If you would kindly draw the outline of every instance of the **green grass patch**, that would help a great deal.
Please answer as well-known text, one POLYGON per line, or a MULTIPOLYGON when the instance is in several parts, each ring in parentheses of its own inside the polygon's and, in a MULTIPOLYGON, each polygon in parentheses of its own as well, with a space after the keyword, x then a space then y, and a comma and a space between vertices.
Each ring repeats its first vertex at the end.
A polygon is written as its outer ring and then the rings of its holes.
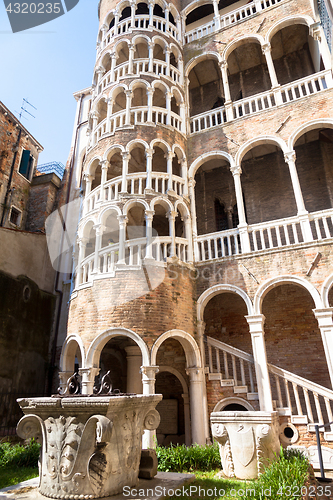
POLYGON ((156 450, 158 461, 158 470, 166 472, 172 471, 176 472, 201 470, 202 471, 208 471, 216 469, 221 466, 218 444, 216 443, 211 446, 204 446, 196 445, 189 447, 184 446, 186 445, 165 447, 158 446, 156 450))
POLYGON ((31 440, 28 445, 15 444, 13 445, 7 442, 0 443, 0 489, 5 487, 14 485, 18 483, 38 476, 38 461, 40 449, 40 445, 33 440, 31 440))

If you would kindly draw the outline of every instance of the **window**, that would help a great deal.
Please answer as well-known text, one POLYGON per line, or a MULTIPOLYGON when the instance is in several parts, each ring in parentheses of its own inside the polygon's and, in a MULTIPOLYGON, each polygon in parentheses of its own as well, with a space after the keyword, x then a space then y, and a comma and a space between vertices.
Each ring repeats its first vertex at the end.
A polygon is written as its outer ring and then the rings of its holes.
POLYGON ((12 205, 9 219, 10 223, 16 226, 19 226, 21 221, 21 211, 16 208, 13 206, 12 205))
POLYGON ((34 164, 34 158, 31 154, 30 150, 23 150, 21 158, 21 160, 19 168, 19 173, 25 177, 26 179, 30 180, 32 175, 34 164))

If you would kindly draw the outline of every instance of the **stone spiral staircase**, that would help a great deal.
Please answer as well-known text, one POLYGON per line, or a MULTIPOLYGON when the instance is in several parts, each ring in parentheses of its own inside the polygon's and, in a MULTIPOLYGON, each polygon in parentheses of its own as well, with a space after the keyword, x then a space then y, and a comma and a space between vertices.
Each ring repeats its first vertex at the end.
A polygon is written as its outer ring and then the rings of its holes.
MULTIPOLYGON (((268 364, 273 402, 273 407, 280 415, 290 417, 291 423, 307 425, 308 432, 315 432, 315 424, 327 424, 333 421, 333 391, 311 381, 276 366, 268 364)), ((205 335, 206 351, 206 372, 210 381, 220 381, 221 387, 232 387, 234 394, 244 398, 250 402, 258 401, 258 397, 254 361, 254 356, 205 335)), ((324 440, 333 442, 333 424, 328 430, 320 429, 324 434, 324 440)), ((258 406, 258 403, 253 405, 258 406)))

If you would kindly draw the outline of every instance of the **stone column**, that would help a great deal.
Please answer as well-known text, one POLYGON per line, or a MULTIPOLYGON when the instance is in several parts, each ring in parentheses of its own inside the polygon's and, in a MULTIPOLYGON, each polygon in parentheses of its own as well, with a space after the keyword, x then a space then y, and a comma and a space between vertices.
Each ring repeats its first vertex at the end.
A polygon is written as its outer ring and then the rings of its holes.
POLYGON ((170 52, 171 52, 169 47, 166 47, 164 50, 166 66, 166 76, 170 76, 170 52))
POLYGON ((96 71, 96 72, 98 76, 97 85, 99 84, 105 72, 105 68, 103 66, 99 66, 96 71))
POLYGON ((76 284, 75 288, 77 288, 82 282, 82 273, 81 264, 85 257, 86 246, 88 242, 88 238, 83 237, 78 239, 79 249, 78 263, 77 270, 76 280, 76 284))
POLYGON ((104 229, 105 229, 103 225, 99 224, 92 226, 95 230, 96 236, 95 251, 94 256, 94 268, 92 274, 97 274, 100 272, 99 265, 99 254, 101 247, 102 237, 104 229))
POLYGON ((122 152, 121 154, 123 162, 122 169, 122 182, 121 193, 123 194, 127 193, 127 184, 128 166, 129 160, 131 156, 129 152, 122 152))
POLYGON ((95 131, 98 125, 98 123, 99 113, 97 111, 93 111, 91 117, 92 115, 93 123, 93 132, 95 131))
MULTIPOLYGON (((142 366, 141 369, 143 389, 143 395, 155 394, 155 381, 156 375, 159 370, 158 366, 142 366)), ((143 449, 156 448, 157 439, 156 438, 156 430, 153 431, 145 430, 142 440, 142 445, 143 449)))
POLYGON ((107 175, 109 164, 108 160, 103 160, 100 162, 101 168, 101 186, 103 187, 104 185, 107 181, 107 175))
POLYGON ((149 28, 153 28, 153 11, 155 3, 154 0, 148 0, 149 14, 149 28))
POLYGON ((131 10, 131 26, 133 30, 135 27, 135 16, 136 4, 135 0, 130 2, 131 10))
POLYGON ((216 28, 217 30, 220 29, 220 17, 218 7, 218 2, 217 0, 213 0, 214 14, 214 20, 216 24, 216 28))
POLYGON ((184 402, 184 413, 185 433, 185 445, 189 447, 190 445, 191 447, 191 431, 190 412, 189 397, 188 393, 182 394, 182 396, 184 402))
POLYGON ((142 381, 140 376, 142 363, 142 355, 141 350, 139 346, 135 345, 136 346, 129 346, 125 348, 127 355, 126 357, 127 361, 127 386, 126 391, 129 393, 142 394, 143 390, 142 381))
POLYGON ((181 166, 181 176, 184 180, 183 196, 188 197, 188 179, 187 160, 184 158, 180 160, 181 166))
POLYGON ((172 172, 172 165, 173 159, 175 155, 173 152, 169 151, 167 153, 167 164, 168 182, 168 186, 167 191, 169 191, 173 192, 172 172))
POLYGON ((313 239, 309 218, 307 210, 306 210, 299 181, 298 175, 295 162, 296 158, 295 150, 285 153, 284 157, 286 162, 288 165, 290 173, 292 185, 295 197, 297 208, 297 214, 299 218, 301 226, 303 237, 305 242, 312 241, 313 239))
POLYGON ((84 173, 84 177, 86 185, 84 200, 84 214, 85 216, 88 212, 88 201, 87 199, 91 192, 91 191, 93 176, 87 173, 84 173))
POLYGON ((169 232, 171 239, 170 257, 172 257, 176 256, 176 252, 175 233, 175 219, 178 215, 176 211, 169 211, 167 215, 168 216, 169 224, 169 232))
POLYGON ((257 315, 251 316, 245 316, 250 328, 255 369, 258 391, 260 407, 260 411, 273 411, 271 389, 267 361, 266 349, 264 337, 264 328, 265 316, 261 314, 257 315))
POLYGON ((177 62, 178 62, 178 69, 180 73, 180 80, 179 82, 182 87, 184 84, 184 68, 183 59, 181 55, 180 55, 177 62))
POLYGON ((169 33, 169 9, 167 5, 165 8, 164 14, 165 12, 166 28, 166 33, 169 33))
POLYGON ((115 34, 117 34, 117 30, 120 16, 120 13, 118 11, 114 11, 114 15, 115 21, 114 26, 115 34))
POLYGON ((117 265, 121 265, 121 266, 126 264, 125 259, 125 252, 126 230, 126 225, 128 221, 127 217, 124 215, 118 215, 117 218, 119 222, 119 256, 117 265))
POLYGON ((180 110, 181 126, 181 132, 185 134, 186 132, 186 112, 185 105, 182 101, 179 106, 180 110))
POLYGON ((202 368, 192 367, 185 370, 190 379, 190 400, 191 416, 192 444, 196 443, 202 445, 206 444, 205 433, 205 424, 203 402, 203 372, 202 368))
POLYGON ((248 231, 248 225, 246 220, 242 190, 240 176, 242 172, 240 166, 235 166, 230 168, 234 180, 235 190, 237 205, 239 221, 239 225, 238 225, 240 236, 242 251, 242 253, 247 253, 251 251, 249 236, 248 231))
POLYGON ((111 120, 112 112, 114 101, 112 98, 108 98, 107 100, 106 98, 107 106, 107 121, 106 132, 109 133, 111 132, 111 120))
POLYGON ((147 97, 148 114, 147 115, 147 123, 152 124, 152 118, 153 104, 153 100, 154 88, 150 87, 148 87, 146 91, 147 97))
POLYGON ((126 113, 125 122, 125 126, 130 126, 131 124, 130 114, 131 102, 133 95, 132 91, 131 90, 127 90, 125 91, 126 99, 126 113))
POLYGON ((167 119, 167 125, 171 126, 171 100, 172 96, 171 92, 167 92, 165 93, 166 101, 167 119))
POLYGON ((278 87, 279 85, 272 57, 271 50, 271 43, 267 43, 262 46, 262 51, 266 59, 267 67, 268 67, 269 75, 271 80, 272 88, 278 87))
POLYGON ((146 149, 146 153, 145 151, 146 157, 146 164, 147 178, 145 191, 152 191, 152 162, 154 150, 152 149, 146 149))
POLYGON ((199 260, 199 252, 198 245, 196 241, 197 233, 196 213, 195 198, 195 187, 196 181, 192 178, 190 178, 188 184, 189 188, 189 192, 191 211, 191 217, 193 222, 192 225, 192 231, 194 247, 194 257, 196 262, 200 261, 199 260))
POLYGON ((186 238, 188 242, 188 261, 193 264, 193 251, 192 238, 191 229, 192 229, 190 216, 185 216, 182 218, 185 226, 185 232, 186 238))
MULTIPOLYGON (((325 37, 320 22, 313 23, 309 28, 310 34, 318 44, 319 53, 322 59, 325 70, 330 69, 331 67, 331 56, 329 48, 325 40, 325 37)), ((331 76, 328 78, 332 78, 331 76)))
POLYGON ((153 73, 153 63, 154 57, 153 59, 154 46, 154 42, 150 41, 148 42, 149 54, 149 62, 148 71, 149 73, 153 73))
POLYGON ((128 71, 129 75, 133 74, 133 62, 134 58, 135 48, 134 44, 131 43, 127 46, 129 46, 129 60, 128 71))
POLYGON ((319 328, 321 333, 326 359, 328 369, 331 381, 332 389, 333 387, 333 319, 332 321, 333 307, 323 309, 314 309, 313 311, 318 322, 319 328))
POLYGON ((111 67, 110 74, 111 72, 110 78, 111 82, 114 82, 115 80, 115 72, 116 62, 117 56, 115 52, 111 52, 110 54, 111 60, 111 67))
MULTIPOLYGON (((210 438, 210 426, 208 406, 207 392, 206 379, 203 372, 203 378, 204 382, 203 387, 203 399, 204 417, 205 429, 206 443, 210 438)), ((197 328, 199 340, 198 342, 200 350, 202 366, 204 367, 206 364, 204 339, 205 329, 206 323, 198 319, 197 324, 197 328)))
POLYGON ((152 227, 153 217, 155 212, 153 211, 146 210, 145 214, 146 226, 146 256, 145 254, 146 259, 153 259, 152 248, 152 227))
POLYGON ((221 72, 222 76, 222 80, 224 91, 224 95, 225 101, 224 106, 226 110, 227 120, 229 121, 233 120, 233 111, 229 84, 228 79, 228 75, 227 70, 228 66, 226 61, 222 61, 220 64, 221 72))
POLYGON ((99 374, 100 368, 97 368, 93 367, 91 368, 79 368, 79 374, 81 378, 81 392, 84 396, 85 395, 93 394, 93 390, 95 377, 99 374))

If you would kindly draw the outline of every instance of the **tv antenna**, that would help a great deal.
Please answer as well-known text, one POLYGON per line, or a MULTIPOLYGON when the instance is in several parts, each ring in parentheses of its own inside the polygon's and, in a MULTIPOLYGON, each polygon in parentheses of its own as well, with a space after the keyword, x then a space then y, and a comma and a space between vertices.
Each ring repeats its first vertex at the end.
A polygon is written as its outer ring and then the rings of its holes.
POLYGON ((23 114, 24 113, 27 113, 34 118, 37 118, 25 108, 25 103, 27 104, 36 110, 38 109, 30 103, 27 99, 23 98, 23 100, 20 113, 19 114, 19 118, 21 122, 22 114, 24 119, 25 118, 23 114))

